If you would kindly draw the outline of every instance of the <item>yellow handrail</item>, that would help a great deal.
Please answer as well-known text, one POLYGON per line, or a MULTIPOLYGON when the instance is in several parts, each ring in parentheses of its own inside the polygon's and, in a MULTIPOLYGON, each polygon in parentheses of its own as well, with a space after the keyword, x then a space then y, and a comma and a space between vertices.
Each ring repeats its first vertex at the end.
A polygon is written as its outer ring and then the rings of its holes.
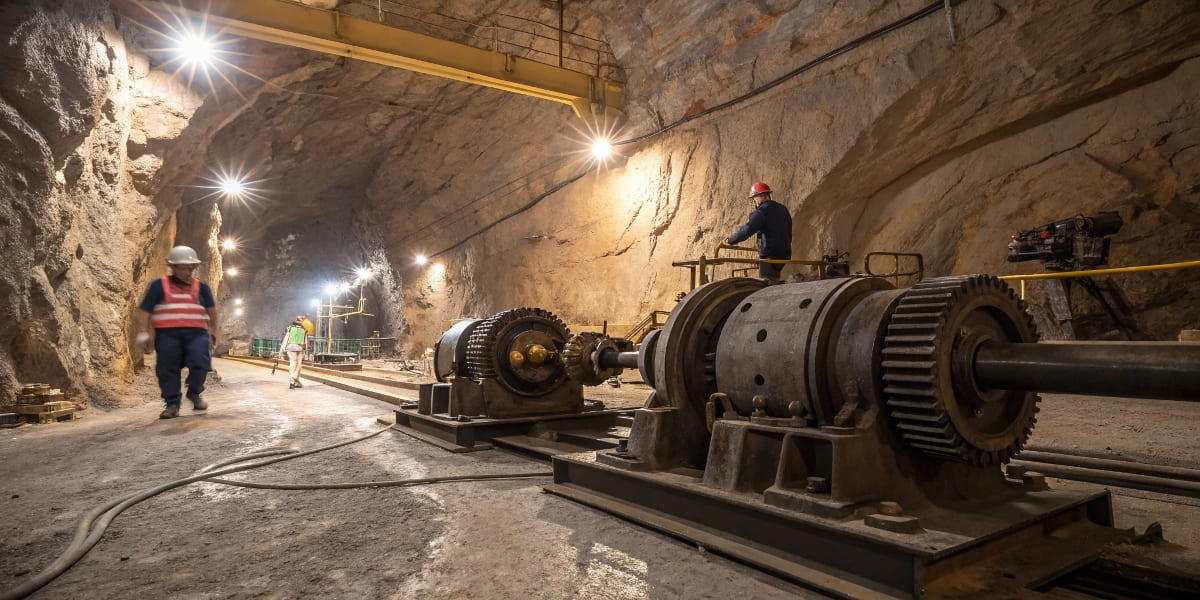
POLYGON ((1123 273, 1145 272, 1193 268, 1200 267, 1200 260, 1172 263, 1126 267, 1089 270, 1056 272, 1024 275, 1015 275, 999 276, 1000 280, 1015 280, 1020 281, 1020 297, 1024 300, 1026 288, 1025 282, 1030 280, 1059 279, 1123 273))

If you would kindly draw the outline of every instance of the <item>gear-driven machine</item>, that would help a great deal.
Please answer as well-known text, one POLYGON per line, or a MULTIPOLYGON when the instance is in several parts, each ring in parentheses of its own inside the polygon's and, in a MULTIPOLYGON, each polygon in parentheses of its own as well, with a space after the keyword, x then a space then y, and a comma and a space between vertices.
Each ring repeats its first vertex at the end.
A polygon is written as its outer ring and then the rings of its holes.
POLYGON ((1001 467, 1023 448, 1036 423, 1038 391, 1168 398, 1200 396, 1200 345, 1143 345, 1133 354, 1119 344, 1038 344, 1034 324, 1010 288, 992 276, 931 278, 899 290, 881 278, 860 277, 771 286, 754 279, 726 279, 698 287, 680 301, 659 334, 646 338, 637 354, 609 346, 574 364, 575 371, 637 364, 653 391, 644 408, 636 410, 628 442, 614 449, 555 457, 552 492, 617 513, 844 597, 969 597, 984 590, 1017 594, 1046 582, 1129 534, 1113 528, 1109 493, 1049 490, 1040 475, 1008 473, 1001 467))
POLYGON ((417 405, 396 410, 396 427, 454 451, 488 449, 499 438, 507 438, 499 442, 540 453, 616 446, 616 440, 608 431, 620 425, 628 410, 605 409, 601 403, 585 403, 582 391, 583 385, 596 385, 621 372, 622 366, 598 367, 600 354, 631 351, 632 343, 589 331, 571 336, 565 324, 553 314, 540 308, 519 308, 501 312, 485 319, 460 320, 444 333, 435 346, 434 369, 438 383, 422 385, 417 405), (578 433, 585 446, 572 446, 564 440, 578 433))

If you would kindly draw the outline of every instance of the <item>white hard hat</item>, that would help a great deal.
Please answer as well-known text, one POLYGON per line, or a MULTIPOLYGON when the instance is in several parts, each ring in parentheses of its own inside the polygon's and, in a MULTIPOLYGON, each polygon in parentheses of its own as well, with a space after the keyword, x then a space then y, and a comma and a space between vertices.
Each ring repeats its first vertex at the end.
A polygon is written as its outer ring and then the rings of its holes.
POLYGON ((201 262, 196 253, 191 247, 185 246, 176 246, 169 251, 166 262, 170 265, 199 265, 201 262))

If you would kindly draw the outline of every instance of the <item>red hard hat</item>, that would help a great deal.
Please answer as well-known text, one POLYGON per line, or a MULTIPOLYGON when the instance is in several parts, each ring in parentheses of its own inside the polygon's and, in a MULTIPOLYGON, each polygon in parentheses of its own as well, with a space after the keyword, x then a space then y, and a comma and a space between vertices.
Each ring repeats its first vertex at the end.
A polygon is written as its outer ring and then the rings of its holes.
POLYGON ((753 198, 764 194, 768 194, 772 192, 769 186, 763 182, 755 182, 750 189, 749 198, 753 198))

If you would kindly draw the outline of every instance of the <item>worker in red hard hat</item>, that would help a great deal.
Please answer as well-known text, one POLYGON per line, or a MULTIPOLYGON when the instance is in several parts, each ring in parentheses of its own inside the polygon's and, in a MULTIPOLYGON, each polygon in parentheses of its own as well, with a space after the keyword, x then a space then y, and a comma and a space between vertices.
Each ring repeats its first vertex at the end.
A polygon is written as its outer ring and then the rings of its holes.
MULTIPOLYGON (((748 239, 751 235, 755 235, 761 259, 780 259, 787 260, 791 258, 792 221, 787 208, 771 199, 772 190, 765 182, 755 182, 750 189, 749 198, 754 206, 747 222, 727 239, 727 243, 732 245, 748 239)), ((783 264, 761 263, 759 269, 760 278, 778 283, 782 278, 783 264)))

